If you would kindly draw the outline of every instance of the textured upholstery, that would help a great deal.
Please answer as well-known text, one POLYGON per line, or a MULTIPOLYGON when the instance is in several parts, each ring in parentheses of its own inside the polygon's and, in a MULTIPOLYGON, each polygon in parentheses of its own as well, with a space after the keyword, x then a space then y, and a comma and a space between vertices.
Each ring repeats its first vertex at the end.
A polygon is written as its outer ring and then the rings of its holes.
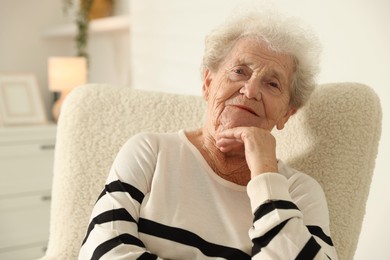
MULTIPOLYGON (((91 210, 98 195, 101 191, 114 158, 122 144, 131 136, 140 131, 169 132, 181 129, 193 129, 202 125, 205 108, 205 104, 201 97, 149 92, 107 85, 87 85, 74 90, 65 101, 58 124, 51 211, 50 238, 47 252, 43 259, 67 260, 76 259, 84 236, 91 210)), ((353 259, 365 211, 365 207, 374 168, 381 128, 381 109, 378 97, 369 87, 355 83, 336 83, 318 86, 308 105, 291 118, 283 131, 274 131, 278 144, 277 152, 279 158, 296 168, 305 172, 317 179, 323 187, 327 197, 330 211, 332 237, 340 259, 353 259)))

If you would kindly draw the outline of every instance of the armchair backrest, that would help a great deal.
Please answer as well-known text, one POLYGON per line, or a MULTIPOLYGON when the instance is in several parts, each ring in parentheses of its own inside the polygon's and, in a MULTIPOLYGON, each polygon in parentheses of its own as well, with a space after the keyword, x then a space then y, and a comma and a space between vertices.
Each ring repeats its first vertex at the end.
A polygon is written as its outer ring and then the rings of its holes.
MULTIPOLYGON (((170 132, 182 129, 193 129, 202 126, 205 109, 205 104, 201 97, 141 91, 127 88, 104 85, 87 85, 74 90, 67 98, 63 107, 58 125, 51 210, 50 239, 45 259, 67 260, 76 259, 87 227, 92 208, 103 186, 116 153, 128 138, 138 132, 170 132)), ((359 84, 342 83, 319 86, 308 105, 291 118, 284 131, 274 131, 278 144, 277 155, 284 161, 316 178, 324 188, 328 201, 330 211, 332 236, 340 259, 352 259, 357 245, 376 156, 381 127, 381 110, 378 97, 369 87, 359 84)))

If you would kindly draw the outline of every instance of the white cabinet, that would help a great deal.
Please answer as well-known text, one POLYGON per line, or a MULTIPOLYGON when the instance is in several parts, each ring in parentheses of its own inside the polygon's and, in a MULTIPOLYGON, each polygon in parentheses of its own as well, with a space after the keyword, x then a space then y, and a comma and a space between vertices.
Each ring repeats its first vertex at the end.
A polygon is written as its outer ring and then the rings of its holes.
POLYGON ((55 125, 40 125, 42 126, 14 127, 0 128, 0 260, 7 259, 17 260, 38 258, 44 255, 47 244, 49 232, 49 214, 54 153, 56 129, 55 125))

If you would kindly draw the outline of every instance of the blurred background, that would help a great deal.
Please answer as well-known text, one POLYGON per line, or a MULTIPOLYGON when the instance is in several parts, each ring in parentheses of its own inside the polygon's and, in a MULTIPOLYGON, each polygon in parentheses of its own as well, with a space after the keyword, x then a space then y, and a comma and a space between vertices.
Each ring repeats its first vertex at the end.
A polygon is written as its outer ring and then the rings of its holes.
MULTIPOLYGON (((123 87, 195 95, 201 95, 201 84, 199 69, 202 57, 204 36, 214 27, 221 22, 238 7, 254 4, 260 1, 240 1, 239 6, 235 0, 203 0, 191 1, 169 0, 113 0, 111 10, 105 16, 91 20, 88 46, 89 62, 87 82, 114 84, 123 87)), ((311 25, 323 44, 323 50, 319 83, 343 82, 350 81, 363 83, 372 87, 381 98, 383 114, 382 136, 365 218, 355 259, 390 259, 390 253, 387 249, 387 236, 390 231, 390 203, 388 203, 390 179, 386 162, 390 153, 390 114, 390 0, 325 0, 272 0, 285 13, 300 17, 311 25)), ((8 218, 16 220, 8 213, 10 209, 16 210, 14 205, 26 203, 26 199, 39 194, 40 200, 50 200, 50 170, 52 166, 52 150, 55 139, 55 124, 52 120, 51 111, 56 96, 49 88, 48 61, 50 57, 77 55, 77 49, 74 38, 77 33, 74 20, 77 15, 78 1, 64 14, 63 9, 65 0, 0 0, 0 78, 5 75, 34 75, 46 121, 38 119, 34 123, 20 122, 16 126, 11 119, 0 121, 0 188, 14 184, 17 173, 11 174, 14 167, 9 162, 12 149, 14 163, 20 162, 17 156, 26 151, 25 146, 32 143, 30 137, 36 139, 45 155, 40 156, 49 172, 41 183, 47 184, 38 190, 0 192, 0 225, 8 218)), ((37 247, 44 249, 46 230, 38 242, 27 242, 23 244, 10 244, 5 241, 18 240, 3 233, 13 230, 0 227, 0 259, 22 249, 37 247)), ((42 225, 48 228, 48 216, 43 219, 42 225)), ((12 103, 9 107, 15 109, 23 104, 12 103)), ((49 215, 47 206, 42 208, 44 216, 49 215)), ((33 151, 26 156, 35 156, 33 151)), ((23 98, 12 102, 23 102, 23 98)), ((39 175, 39 169, 33 173, 39 175)))

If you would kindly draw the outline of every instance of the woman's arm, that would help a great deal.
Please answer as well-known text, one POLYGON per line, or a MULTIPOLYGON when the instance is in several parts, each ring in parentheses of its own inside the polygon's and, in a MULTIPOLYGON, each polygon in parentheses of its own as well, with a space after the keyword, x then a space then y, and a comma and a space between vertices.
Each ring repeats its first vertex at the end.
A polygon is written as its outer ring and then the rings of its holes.
POLYGON ((93 209, 89 225, 79 255, 79 259, 161 259, 146 250, 144 245, 138 235, 138 222, 141 203, 149 190, 156 160, 154 146, 141 135, 137 135, 129 140, 122 148, 118 154, 111 168, 106 184, 93 209))
POLYGON ((254 217, 252 229, 248 232, 253 243, 252 259, 338 259, 330 235, 327 202, 320 186, 314 179, 301 173, 297 173, 288 179, 281 174, 267 173, 252 179, 248 186, 248 194, 250 198, 254 217))
POLYGON ((276 142, 270 131, 253 127, 238 127, 223 131, 218 136, 217 145, 222 152, 244 152, 246 161, 251 172, 251 180, 248 185, 247 190, 251 201, 252 211, 254 215, 253 228, 248 232, 253 243, 252 254, 252 259, 338 259, 330 237, 328 213, 326 200, 321 187, 315 180, 301 173, 294 174, 287 178, 279 173, 276 156, 276 142))

